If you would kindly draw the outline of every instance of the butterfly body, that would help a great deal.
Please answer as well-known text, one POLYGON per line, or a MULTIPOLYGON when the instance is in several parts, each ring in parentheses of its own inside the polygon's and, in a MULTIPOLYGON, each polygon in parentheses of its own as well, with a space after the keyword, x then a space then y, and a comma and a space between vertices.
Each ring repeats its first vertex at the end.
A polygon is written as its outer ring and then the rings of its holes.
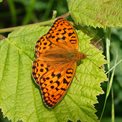
POLYGON ((68 21, 63 18, 60 18, 56 20, 51 28, 46 35, 42 36, 37 42, 35 48, 35 52, 36 58, 33 63, 32 74, 35 81, 39 86, 41 91, 43 100, 45 105, 49 108, 51 108, 55 106, 56 104, 60 102, 65 95, 73 79, 78 61, 82 59, 86 58, 86 55, 78 51, 78 40, 77 35, 72 26, 68 21))
POLYGON ((45 61, 51 61, 52 64, 53 62, 57 64, 58 63, 62 64, 60 63, 65 63, 72 62, 70 61, 76 62, 86 57, 86 55, 82 53, 78 52, 80 51, 74 50, 69 49, 69 50, 62 48, 63 49, 57 48, 55 49, 53 49, 48 51, 41 55, 41 59, 45 61))

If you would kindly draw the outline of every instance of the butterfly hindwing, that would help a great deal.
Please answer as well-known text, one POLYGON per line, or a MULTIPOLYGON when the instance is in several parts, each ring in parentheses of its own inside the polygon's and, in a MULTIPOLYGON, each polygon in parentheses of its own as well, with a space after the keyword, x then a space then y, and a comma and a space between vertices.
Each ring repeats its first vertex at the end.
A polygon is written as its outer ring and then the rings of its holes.
POLYGON ((57 68, 57 66, 53 66, 49 65, 43 61, 40 61, 39 59, 35 61, 33 65, 33 76, 36 82, 39 86, 41 90, 43 100, 46 106, 51 108, 52 107, 53 107, 62 100, 62 99, 67 92, 68 89, 71 83, 75 73, 76 67, 76 63, 70 64, 65 64, 57 68))

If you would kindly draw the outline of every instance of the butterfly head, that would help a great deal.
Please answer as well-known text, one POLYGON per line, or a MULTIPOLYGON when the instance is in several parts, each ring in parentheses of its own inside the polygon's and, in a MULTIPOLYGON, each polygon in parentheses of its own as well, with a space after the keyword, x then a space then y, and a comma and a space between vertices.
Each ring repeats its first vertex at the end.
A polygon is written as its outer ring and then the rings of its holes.
POLYGON ((79 52, 78 51, 77 58, 78 61, 86 58, 88 56, 86 54, 79 52))
POLYGON ((80 65, 83 59, 84 59, 88 56, 87 55, 78 51, 76 54, 76 56, 75 60, 77 63, 77 65, 80 65))

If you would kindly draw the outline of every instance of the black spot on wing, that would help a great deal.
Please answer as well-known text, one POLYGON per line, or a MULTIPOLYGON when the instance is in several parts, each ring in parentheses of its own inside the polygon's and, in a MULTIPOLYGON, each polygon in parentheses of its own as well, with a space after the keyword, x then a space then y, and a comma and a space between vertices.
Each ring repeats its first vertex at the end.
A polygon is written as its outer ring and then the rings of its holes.
POLYGON ((74 35, 74 32, 70 33, 68 33, 68 36, 72 36, 73 33, 74 35))
POLYGON ((51 75, 53 78, 55 75, 53 71, 51 75))
POLYGON ((51 89, 54 89, 54 86, 52 84, 51 89))
POLYGON ((61 88, 61 90, 66 91, 66 89, 65 88, 61 88))
POLYGON ((60 83, 58 80, 54 83, 58 83, 57 84, 59 87, 60 83))
POLYGON ((72 68, 68 68, 66 71, 67 74, 73 74, 73 69, 72 68))
POLYGON ((60 78, 61 77, 61 73, 58 73, 57 76, 57 78, 60 78))
POLYGON ((58 91, 60 89, 56 87, 56 91, 58 91))
POLYGON ((66 76, 68 79, 73 77, 71 76, 66 76))
POLYGON ((66 79, 65 77, 63 80, 63 83, 68 85, 69 83, 66 79))

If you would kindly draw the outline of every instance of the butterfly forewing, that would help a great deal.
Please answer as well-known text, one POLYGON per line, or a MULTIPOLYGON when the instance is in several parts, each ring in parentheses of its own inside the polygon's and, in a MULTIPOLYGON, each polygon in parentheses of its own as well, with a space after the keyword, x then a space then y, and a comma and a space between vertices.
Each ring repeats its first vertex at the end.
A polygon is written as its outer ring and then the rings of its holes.
POLYGON ((42 36, 37 42, 35 48, 35 54, 37 58, 41 56, 41 54, 44 54, 46 50, 49 50, 51 48, 52 44, 48 39, 47 41, 46 35, 42 36))
POLYGON ((63 18, 60 18, 56 20, 51 28, 48 32, 47 35, 46 35, 49 40, 53 43, 59 46, 72 48, 74 49, 78 49, 78 38, 76 33, 73 27, 68 21, 63 18))

